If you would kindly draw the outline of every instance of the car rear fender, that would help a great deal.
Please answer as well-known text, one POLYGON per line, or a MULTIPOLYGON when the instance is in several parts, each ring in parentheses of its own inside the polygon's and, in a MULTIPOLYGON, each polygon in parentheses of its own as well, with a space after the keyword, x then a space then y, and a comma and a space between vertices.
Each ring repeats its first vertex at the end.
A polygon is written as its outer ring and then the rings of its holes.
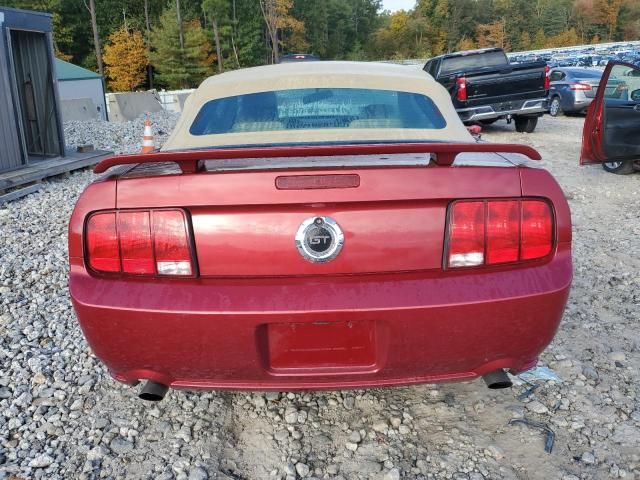
POLYGON ((116 208, 116 194, 117 182, 110 176, 93 183, 88 186, 81 195, 75 207, 70 220, 68 231, 68 246, 70 258, 83 258, 84 254, 83 243, 83 231, 86 218, 91 212, 99 210, 106 210, 116 208))
POLYGON ((558 248, 570 248, 572 239, 572 229, 570 208, 561 187, 549 172, 543 169, 537 168, 520 168, 522 192, 523 197, 538 197, 545 198, 551 201, 554 207, 556 226, 556 235, 558 248))

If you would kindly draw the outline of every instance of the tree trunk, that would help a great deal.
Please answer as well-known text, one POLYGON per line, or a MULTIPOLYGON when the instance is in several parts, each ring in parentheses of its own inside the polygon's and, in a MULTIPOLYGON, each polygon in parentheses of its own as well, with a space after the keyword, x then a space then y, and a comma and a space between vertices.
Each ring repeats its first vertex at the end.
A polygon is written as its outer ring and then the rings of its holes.
POLYGON ((179 30, 179 36, 180 46, 181 50, 184 50, 184 35, 183 24, 181 14, 180 4, 180 0, 176 0, 176 4, 177 22, 179 30))
POLYGON ((279 62, 279 51, 278 34, 278 30, 279 29, 275 28, 272 31, 271 40, 273 51, 273 56, 274 64, 278 64, 279 62))
POLYGON ((236 63, 236 67, 239 68, 240 68, 240 64, 239 60, 238 51, 235 42, 234 36, 231 37, 232 46, 236 63))
MULTIPOLYGON (((149 42, 151 25, 149 17, 148 0, 144 0, 144 8, 145 22, 147 37, 147 42, 149 42)), ((154 89, 153 80, 153 68, 151 64, 147 64, 147 70, 149 89, 154 89)))
POLYGON ((279 61, 278 26, 278 22, 276 17, 275 6, 267 0, 260 0, 260 5, 267 29, 269 42, 271 43, 272 55, 272 63, 278 63, 279 61))
POLYGON ((231 41, 234 54, 236 60, 236 64, 237 68, 240 68, 240 64, 239 59, 238 52, 236 47, 235 38, 237 30, 237 26, 238 22, 236 14, 236 0, 232 0, 232 9, 233 15, 231 41))
POLYGON ((95 0, 89 0, 89 9, 91 18, 91 22, 93 34, 94 44, 96 56, 97 64, 100 75, 104 75, 104 71, 101 47, 98 28, 97 23, 96 13, 95 0))
POLYGON ((214 34, 214 38, 216 49, 218 68, 218 72, 222 74, 223 70, 221 48, 219 32, 216 18, 212 16, 212 23, 214 34))

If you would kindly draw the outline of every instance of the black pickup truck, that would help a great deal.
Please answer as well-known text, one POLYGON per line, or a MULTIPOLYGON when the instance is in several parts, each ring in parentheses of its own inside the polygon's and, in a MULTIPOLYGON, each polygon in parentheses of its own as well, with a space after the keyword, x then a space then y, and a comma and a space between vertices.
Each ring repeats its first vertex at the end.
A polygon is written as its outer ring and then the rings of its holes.
POLYGON ((478 123, 487 125, 505 117, 508 122, 515 119, 516 131, 530 133, 535 130, 538 118, 546 112, 549 86, 549 69, 544 61, 511 64, 503 50, 499 48, 484 49, 458 52, 446 54, 430 59, 423 68, 450 91, 454 105, 462 121, 468 124, 478 123))

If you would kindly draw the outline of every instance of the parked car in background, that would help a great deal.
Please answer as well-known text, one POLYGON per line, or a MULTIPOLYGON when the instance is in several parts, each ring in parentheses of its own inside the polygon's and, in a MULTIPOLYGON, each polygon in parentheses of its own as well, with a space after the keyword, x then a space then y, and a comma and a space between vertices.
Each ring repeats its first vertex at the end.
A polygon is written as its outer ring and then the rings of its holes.
POLYGON ((93 351, 117 380, 133 385, 146 380, 140 398, 160 401, 170 387, 194 389, 296 390, 377 387, 483 378, 491 389, 511 386, 507 371, 516 374, 533 367, 558 328, 569 293, 572 276, 570 209, 563 193, 551 174, 535 163, 541 157, 531 146, 475 142, 456 114, 447 91, 421 70, 381 63, 315 62, 266 66, 228 72, 209 78, 189 97, 177 125, 161 152, 113 157, 102 161, 94 171, 109 173, 87 187, 76 204, 69 226, 70 293, 82 329, 93 351))
POLYGON ((584 113, 594 99, 602 74, 600 70, 572 67, 570 68, 554 68, 550 70, 549 114, 554 117, 563 112, 567 114, 571 114, 584 113))
POLYGON ((640 169, 640 66, 623 62, 611 61, 605 70, 595 97, 588 111, 583 131, 582 148, 580 161, 582 165, 602 162, 604 170, 618 174, 628 174, 640 169))
POLYGON ((539 117, 547 111, 547 96, 549 87, 548 68, 544 61, 531 62, 514 64, 510 63, 504 51, 500 47, 451 53, 429 59, 423 69, 448 90, 456 110, 462 121, 468 124, 479 123, 487 125, 501 119, 514 119, 517 132, 534 132, 539 117))
POLYGON ((320 61, 320 57, 312 54, 288 54, 281 57, 280 58, 278 63, 286 63, 301 62, 316 61, 320 61))

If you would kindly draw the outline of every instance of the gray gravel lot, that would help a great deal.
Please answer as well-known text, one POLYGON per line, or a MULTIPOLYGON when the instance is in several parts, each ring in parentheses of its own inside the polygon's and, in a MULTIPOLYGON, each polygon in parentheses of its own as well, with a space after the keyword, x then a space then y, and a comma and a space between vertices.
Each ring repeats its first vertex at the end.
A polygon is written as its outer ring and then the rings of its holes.
MULTIPOLYGON (((529 143, 543 153, 545 166, 553 172, 570 200, 574 224, 575 283, 558 336, 540 360, 560 375, 562 382, 542 382, 528 398, 519 398, 530 386, 523 383, 508 391, 488 391, 482 382, 374 390, 288 394, 208 393, 171 392, 162 404, 147 404, 137 399, 137 391, 114 382, 90 352, 77 324, 67 291, 66 228, 75 200, 93 176, 88 170, 47 182, 42 191, 0 208, 0 479, 241 479, 328 478, 349 479, 452 478, 457 480, 506 479, 564 479, 640 478, 640 175, 614 176, 597 167, 577 167, 582 118, 543 118, 535 134, 517 134, 503 122, 485 130, 485 140, 529 143), (508 422, 523 417, 542 422, 556 432, 555 448, 550 455, 544 452, 544 436, 537 430, 508 422)), ((121 125, 67 125, 68 141, 127 151, 137 148, 142 134, 142 121, 121 125)), ((154 115, 155 127, 168 132, 176 117, 154 115)))

